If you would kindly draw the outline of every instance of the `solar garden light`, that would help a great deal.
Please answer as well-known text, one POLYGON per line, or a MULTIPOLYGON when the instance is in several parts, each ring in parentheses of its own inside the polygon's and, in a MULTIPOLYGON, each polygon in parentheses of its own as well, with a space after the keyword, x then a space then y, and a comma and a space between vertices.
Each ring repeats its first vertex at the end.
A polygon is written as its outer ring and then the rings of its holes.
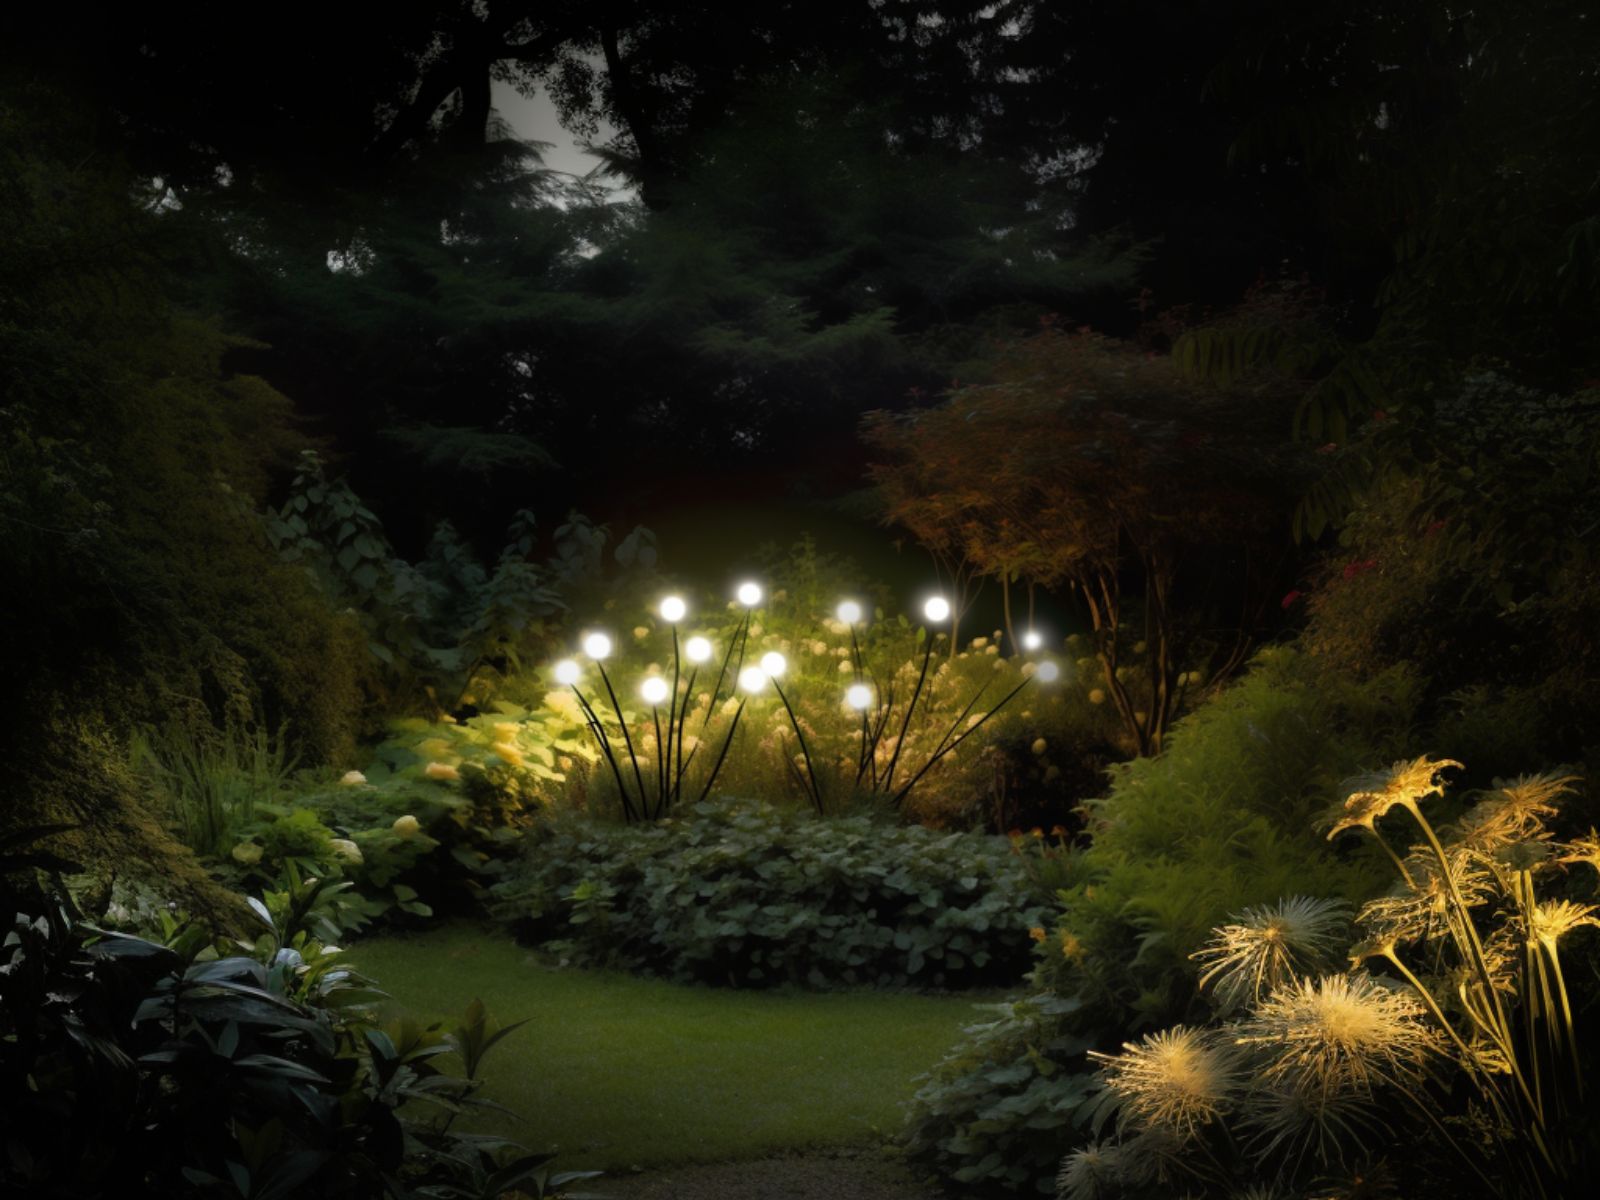
MULTIPOLYGON (((927 630, 925 651, 918 679, 909 702, 906 707, 899 735, 882 783, 882 790, 889 791, 892 787, 895 773, 915 708, 923 692, 930 664, 935 639, 932 630, 927 630)), ((924 602, 924 616, 930 625, 942 623, 949 618, 951 610, 949 602, 943 596, 935 594, 924 602)), ((878 736, 881 739, 881 729, 878 736)))
POLYGON ((790 702, 779 681, 787 669, 787 661, 783 655, 774 651, 763 655, 757 668, 772 685, 787 715, 799 742, 805 767, 805 774, 802 778, 798 769, 786 756, 785 764, 807 795, 819 815, 823 815, 825 807, 819 779, 815 771, 805 736, 790 702))
MULTIPOLYGON (((631 822, 637 818, 618 760, 600 717, 579 686, 583 670, 575 660, 567 659, 556 663, 552 671, 557 682, 571 688, 585 717, 587 725, 615 779, 626 819, 631 822)), ((610 651, 610 640, 605 634, 589 634, 583 640, 584 651, 599 664, 610 651)), ((625 720, 621 725, 626 735, 625 720)), ((635 761, 635 775, 639 775, 635 761)))
MULTIPOLYGON (((1060 667, 1052 661, 1039 662, 1019 683, 968 727, 962 728, 989 686, 988 680, 976 692, 939 740, 927 761, 897 790, 894 786, 894 778, 916 706, 923 697, 934 640, 930 632, 919 677, 902 717, 899 736, 886 771, 880 778, 877 767, 877 750, 886 731, 893 702, 892 688, 887 695, 876 695, 873 688, 859 681, 847 687, 844 698, 846 705, 862 714, 862 746, 858 761, 856 788, 866 779, 874 792, 888 793, 891 804, 898 810, 912 790, 930 770, 993 717, 1032 682, 1051 683, 1060 678, 1060 667)), ((935 595, 924 603, 924 615, 931 624, 949 619, 950 605, 944 597, 935 595)), ((1037 647, 1043 640, 1030 631, 1031 648, 1037 647)))
POLYGON ((721 664, 716 682, 711 693, 712 701, 702 724, 702 729, 708 727, 724 679, 730 678, 730 663, 732 667, 731 679, 735 682, 739 680, 743 666, 743 659, 754 609, 763 600, 764 592, 760 584, 747 580, 738 585, 735 592, 736 601, 746 609, 739 626, 730 640, 721 664))

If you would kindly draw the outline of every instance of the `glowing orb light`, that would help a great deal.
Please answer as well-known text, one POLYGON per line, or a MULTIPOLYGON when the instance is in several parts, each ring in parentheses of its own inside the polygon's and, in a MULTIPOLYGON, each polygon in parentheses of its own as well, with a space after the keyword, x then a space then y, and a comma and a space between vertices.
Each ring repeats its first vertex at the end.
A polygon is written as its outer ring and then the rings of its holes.
POLYGON ((1038 664, 1035 674, 1035 678, 1044 683, 1051 683, 1059 679, 1061 672, 1059 665, 1050 661, 1045 661, 1038 664))
POLYGON ((646 702, 654 707, 667 700, 670 691, 669 685, 665 679, 659 676, 651 676, 644 680, 640 688, 640 694, 646 702))
POLYGON ((703 636, 695 636, 688 639, 684 647, 685 656, 693 663, 702 663, 708 661, 714 652, 711 642, 703 636))
POLYGON ((852 685, 846 690, 845 697, 846 703, 852 708, 858 710, 864 710, 871 705, 873 697, 871 688, 865 684, 858 683, 852 685))
POLYGON ((604 633, 597 632, 586 635, 583 641, 583 649, 585 654, 598 661, 603 660, 611 654, 613 646, 611 638, 604 633))
POLYGON ((752 694, 762 692, 768 683, 768 674, 758 666, 750 666, 745 668, 740 672, 738 680, 741 689, 752 694))
POLYGON ((580 677, 580 668, 576 661, 568 659, 556 663, 554 667, 554 677, 558 683, 565 685, 575 685, 580 677))
POLYGON ((736 592, 736 596, 739 602, 747 607, 753 607, 761 602, 763 595, 760 585, 752 581, 748 581, 739 585, 736 592))
POLYGON ((663 620, 671 624, 679 623, 685 616, 688 609, 685 602, 680 596, 672 595, 661 599, 659 606, 659 613, 663 620))
POLYGON ((863 612, 859 603, 847 599, 839 604, 836 611, 837 619, 844 624, 851 625, 857 624, 862 620, 863 612))
POLYGON ((924 616, 931 622, 941 622, 949 618, 951 610, 949 602, 943 596, 932 596, 924 603, 924 616))
POLYGON ((1029 630, 1022 636, 1022 644, 1024 649, 1028 651, 1034 651, 1039 649, 1043 643, 1042 635, 1033 630, 1029 630))
POLYGON ((774 651, 763 654, 759 664, 761 670, 768 676, 772 678, 779 678, 784 674, 787 664, 785 657, 780 653, 774 651))

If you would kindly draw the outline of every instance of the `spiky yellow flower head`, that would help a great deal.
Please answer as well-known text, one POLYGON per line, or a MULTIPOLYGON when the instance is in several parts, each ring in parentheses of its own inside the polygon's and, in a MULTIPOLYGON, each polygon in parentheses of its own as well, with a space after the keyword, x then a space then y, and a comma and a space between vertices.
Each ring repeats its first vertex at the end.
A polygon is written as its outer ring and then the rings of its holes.
POLYGON ((1549 773, 1537 776, 1525 776, 1501 786, 1469 810, 1460 823, 1459 840, 1465 845, 1488 853, 1516 843, 1547 840, 1550 836, 1545 822, 1558 813, 1560 799, 1571 792, 1575 778, 1549 773))
POLYGON ((1540 901, 1528 917, 1528 936, 1530 941, 1538 941, 1553 951, 1559 940, 1576 929, 1585 926, 1600 928, 1600 921, 1593 914, 1600 909, 1593 905, 1581 905, 1568 900, 1540 901))
POLYGON ((1432 760, 1422 757, 1410 762, 1396 762, 1389 771, 1355 778, 1346 784, 1350 790, 1327 836, 1330 840, 1347 829, 1362 828, 1373 831, 1377 820, 1397 807, 1404 807, 1420 818, 1418 803, 1428 796, 1442 794, 1443 785, 1437 777, 1444 768, 1461 768, 1462 764, 1453 760, 1432 760))
POLYGON ((1216 929, 1211 939, 1190 957, 1204 965, 1200 988, 1213 987, 1213 994, 1221 1010, 1230 1011, 1255 1000, 1298 977, 1331 967, 1347 943, 1350 918, 1349 907, 1338 901, 1297 896, 1264 906, 1252 907, 1232 916, 1230 923, 1216 929))
POLYGON ((1342 1093, 1369 1095, 1384 1084, 1406 1089, 1414 1088, 1442 1047, 1439 1035, 1425 1022, 1425 1008, 1412 994, 1384 986, 1366 973, 1297 980, 1279 989, 1262 1001, 1236 1035, 1238 1044, 1260 1047, 1264 1057, 1260 1075, 1268 1082, 1322 1102, 1342 1093))
POLYGON ((1125 1043, 1121 1055, 1090 1054, 1101 1063, 1101 1074, 1109 1090, 1117 1096, 1120 1119, 1126 1124, 1167 1132, 1184 1141, 1229 1109, 1240 1080, 1235 1055, 1205 1031, 1178 1026, 1144 1037, 1139 1043, 1125 1043))
POLYGON ((1564 864, 1585 863, 1600 874, 1600 833, 1592 827, 1587 834, 1561 847, 1562 852, 1554 861, 1564 864))
POLYGON ((1057 1178, 1058 1195, 1064 1200, 1111 1200, 1125 1194, 1127 1181, 1125 1172, 1126 1158, 1120 1146, 1110 1142, 1096 1141, 1084 1146, 1064 1159, 1057 1178))

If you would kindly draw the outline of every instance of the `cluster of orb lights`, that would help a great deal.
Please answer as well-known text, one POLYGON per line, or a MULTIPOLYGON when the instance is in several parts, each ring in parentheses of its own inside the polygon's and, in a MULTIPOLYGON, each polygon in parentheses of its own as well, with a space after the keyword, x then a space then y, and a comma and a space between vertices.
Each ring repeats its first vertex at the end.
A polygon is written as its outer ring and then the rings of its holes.
MULTIPOLYGON (((655 787, 647 789, 621 704, 604 665, 616 647, 607 632, 592 631, 581 637, 581 653, 593 662, 615 713, 637 788, 631 790, 625 781, 622 760, 612 745, 603 720, 579 687, 584 672, 576 658, 561 659, 552 670, 556 682, 573 690, 619 788, 626 817, 660 817, 680 797, 685 773, 699 748, 698 738, 684 757, 689 704, 698 670, 716 655, 710 639, 697 633, 679 644, 679 627, 689 613, 683 597, 669 594, 658 603, 657 614, 671 629, 673 644, 672 679, 650 673, 639 683, 638 695, 650 708, 656 734, 655 787), (687 688, 679 688, 685 661, 688 665, 687 688), (666 726, 663 732, 661 708, 666 705, 666 726)), ((924 767, 896 792, 892 785, 912 713, 923 692, 935 639, 927 637, 921 673, 908 703, 887 771, 880 771, 875 750, 886 732, 893 695, 871 685, 856 633, 866 618, 861 604, 847 599, 838 604, 834 616, 850 630, 852 661, 857 678, 844 689, 842 703, 861 715, 863 738, 855 785, 868 781, 873 790, 885 792, 898 804, 915 783, 936 763, 1033 680, 1050 684, 1060 677, 1060 667, 1049 659, 1038 661, 1011 692, 970 725, 962 726, 985 689, 974 696, 924 767)), ((741 624, 725 650, 704 724, 708 724, 725 680, 731 677, 742 696, 700 797, 707 796, 726 755, 746 703, 771 687, 783 705, 800 746, 805 772, 790 764, 796 780, 820 812, 825 803, 802 728, 780 683, 789 665, 784 655, 771 650, 747 666, 743 660, 753 612, 765 596, 760 584, 747 580, 736 588, 735 597, 745 610, 741 624)), ((931 626, 945 623, 952 616, 949 600, 935 594, 923 603, 923 616, 931 626)), ((1038 631, 1028 630, 1020 640, 1025 651, 1037 651, 1044 643, 1038 631)))
MULTIPOLYGON (((737 680, 740 690, 754 695, 763 691, 769 680, 781 679, 787 668, 786 656, 774 651, 764 654, 756 664, 741 668, 737 680)), ((609 658, 615 648, 611 637, 605 632, 589 632, 581 638, 582 653, 598 664, 609 658)), ((665 677, 650 674, 640 683, 639 694, 652 708, 669 700, 672 691, 665 677)), ((706 636, 693 635, 682 644, 682 657, 692 664, 704 664, 714 656, 714 646, 706 636)), ((687 615, 687 603, 678 595, 669 595, 659 602, 657 614, 675 630, 687 615)), ((857 681, 846 688, 843 702, 857 711, 869 709, 875 700, 872 687, 857 681)), ((582 668, 575 658, 558 661, 552 670, 556 681, 565 686, 576 686, 582 678, 582 668)), ((947 599, 936 595, 924 601, 923 615, 930 624, 940 624, 949 619, 951 608, 947 599)), ((854 630, 864 622, 862 605, 852 600, 843 600, 834 612, 838 621, 854 630)), ((735 598, 748 610, 757 607, 764 597, 763 588, 753 581, 739 584, 735 598)), ((1033 677, 1047 684, 1059 678, 1060 667, 1047 659, 1038 663, 1033 677)), ((1032 652, 1042 648, 1044 638, 1038 631, 1028 630, 1019 639, 1024 650, 1032 652)))

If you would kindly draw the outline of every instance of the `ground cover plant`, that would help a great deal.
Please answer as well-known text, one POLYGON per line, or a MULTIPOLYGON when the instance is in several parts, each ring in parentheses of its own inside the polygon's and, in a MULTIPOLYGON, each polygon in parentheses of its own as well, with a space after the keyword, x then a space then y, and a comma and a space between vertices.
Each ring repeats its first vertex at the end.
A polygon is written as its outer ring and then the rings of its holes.
POLYGON ((451 926, 427 933, 359 941, 349 952, 357 968, 384 980, 397 1008, 425 1021, 456 1010, 463 995, 481 995, 491 1011, 528 1017, 531 1029, 561 1030, 561 1036, 539 1045, 508 1039, 486 1069, 487 1096, 520 1113, 540 1114, 530 1127, 490 1117, 485 1127, 557 1152, 562 1166, 624 1172, 636 1166, 720 1161, 828 1146, 880 1144, 894 1136, 912 1077, 942 1055, 971 1013, 972 997, 883 992, 749 992, 675 985, 612 971, 561 969, 495 933, 469 926, 451 926))
POLYGON ((697 804, 652 827, 619 827, 566 819, 530 834, 522 861, 495 890, 494 910, 520 937, 577 964, 631 969, 677 979, 751 988, 779 985, 955 988, 1016 982, 1029 962, 1032 936, 1045 920, 1049 895, 1036 888, 1007 840, 979 834, 941 833, 863 815, 825 820, 752 802, 726 801, 697 804))

